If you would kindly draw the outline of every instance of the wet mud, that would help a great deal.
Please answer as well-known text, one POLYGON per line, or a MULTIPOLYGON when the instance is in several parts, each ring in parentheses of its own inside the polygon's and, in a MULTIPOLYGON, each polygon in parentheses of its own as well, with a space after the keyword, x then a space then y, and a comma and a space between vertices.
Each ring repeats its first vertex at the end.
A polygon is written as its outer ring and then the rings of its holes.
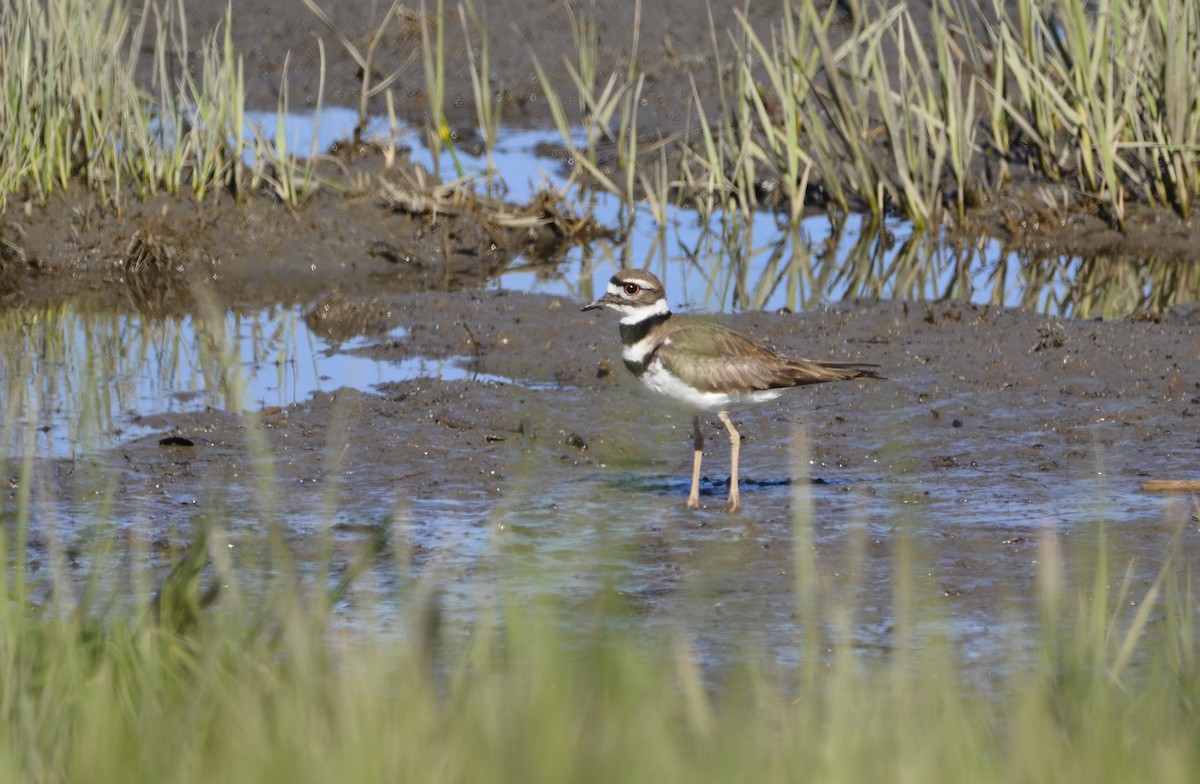
MULTIPOLYGON (((367 390, 345 387, 298 404, 252 412, 139 413, 139 434, 111 450, 70 460, 40 460, 32 475, 37 510, 30 545, 46 559, 59 542, 80 575, 102 519, 122 521, 122 536, 168 558, 199 524, 221 522, 233 550, 261 547, 263 528, 274 525, 300 554, 330 532, 343 568, 371 536, 383 531, 387 549, 364 592, 422 579, 436 582, 444 602, 475 610, 504 591, 547 592, 581 604, 596 596, 627 605, 647 622, 685 623, 702 653, 715 657, 758 639, 786 661, 796 640, 796 531, 805 533, 822 592, 857 601, 856 645, 886 650, 894 620, 889 596, 897 568, 905 568, 963 642, 990 662, 1002 654, 1006 606, 1024 606, 1047 558, 1091 551, 1105 530, 1114 563, 1134 562, 1134 590, 1145 589, 1170 553, 1195 564, 1200 548, 1195 499, 1141 491, 1148 479, 1196 478, 1200 459, 1200 309, 1179 309, 1155 320, 1061 321, 1022 311, 952 303, 848 302, 801 314, 739 313, 728 321, 785 352, 816 358, 878 363, 887 380, 810 387, 734 417, 742 433, 742 512, 723 512, 729 446, 718 421, 707 421, 702 509, 684 511, 691 461, 691 418, 661 409, 621 367, 616 323, 570 299, 485 288, 489 276, 520 258, 553 266, 577 234, 568 216, 549 214, 534 228, 508 229, 481 219, 478 210, 431 214, 390 203, 373 191, 322 194, 296 211, 257 197, 239 203, 224 195, 200 204, 163 197, 126 201, 120 214, 82 190, 40 206, 10 206, 0 226, 0 307, 75 302, 160 316, 193 311, 207 298, 227 308, 302 302, 310 328, 347 351, 389 364, 415 357, 444 359, 465 371, 456 378, 416 378, 367 390)), ((669 130, 687 123, 690 78, 713 73, 709 21, 675 3, 643 3, 641 62, 649 76, 639 122, 669 130)), ((251 103, 274 108, 282 59, 290 50, 292 88, 314 97, 317 24, 303 11, 280 15, 275 1, 237 4, 234 46, 245 53, 251 103)), ((528 64, 531 48, 548 64, 573 51, 568 17, 556 3, 487 4, 516 34, 493 38, 496 77, 506 96, 505 120, 543 122, 546 116, 528 64)), ((1095 215, 1070 224, 1007 204, 999 219, 1055 248, 1066 234, 1083 249, 1115 241, 1095 215)), ((1181 254, 1197 246, 1190 228, 1169 217, 1145 217, 1130 233, 1146 246, 1181 254)), ((325 101, 352 105, 358 83, 351 58, 330 46, 325 101)), ((600 17, 603 64, 625 56, 631 9, 620 3, 600 17)), ((367 35, 381 3, 339 3, 337 24, 357 39, 367 35)), ((456 123, 468 120, 469 81, 452 67, 450 96, 456 123)), ((210 29, 224 13, 225 3, 188 3, 195 30, 210 29)), ((400 29, 384 43, 386 57, 402 62, 416 43, 400 29)), ((419 118, 424 97, 413 87, 402 110, 419 118)), ((8 465, 6 506, 20 496, 15 466, 8 465)), ((378 176, 380 162, 368 154, 348 165, 378 176)), ((734 25, 732 10, 713 8, 718 25, 734 25)), ((776 13, 752 3, 752 25, 776 13)))
POLYGON ((796 608, 797 540, 815 564, 817 584, 828 600, 857 607, 853 644, 868 652, 889 649, 895 620, 891 589, 900 569, 971 659, 994 673, 1006 663, 1013 629, 1026 627, 1041 570, 1053 559, 1071 586, 1090 587, 1096 546, 1103 535, 1113 565, 1131 564, 1131 588, 1140 597, 1170 557, 1178 570, 1200 557, 1200 529, 1194 497, 1143 492, 1147 479, 1192 478, 1200 461, 1200 311, 1180 312, 1156 322, 1055 321, 1021 311, 958 304, 848 303, 806 314, 742 314, 729 321, 789 353, 879 363, 888 380, 845 382, 795 390, 779 401, 734 415, 742 435, 742 512, 724 512, 729 443, 715 417, 704 423, 707 444, 700 511, 684 510, 691 462, 690 417, 660 408, 619 365, 616 323, 562 298, 501 291, 380 293, 361 314, 361 332, 380 335, 381 320, 406 336, 361 342, 351 349, 390 363, 415 355, 461 362, 462 379, 418 378, 363 391, 345 387, 296 405, 239 415, 218 411, 140 416, 145 435, 88 458, 39 464, 37 495, 45 494, 71 523, 62 534, 78 554, 94 530, 83 524, 96 494, 113 486, 111 517, 125 522, 128 536, 169 557, 201 523, 216 523, 244 559, 264 547, 263 530, 275 524, 303 564, 326 541, 334 542, 334 562, 347 569, 369 540, 381 535, 387 544, 369 580, 347 599, 347 618, 357 598, 418 585, 434 586, 443 605, 472 617, 494 601, 551 596, 582 608, 599 601, 626 605, 642 623, 690 630, 701 653, 716 662, 754 640, 783 662, 793 661, 802 623, 796 608))

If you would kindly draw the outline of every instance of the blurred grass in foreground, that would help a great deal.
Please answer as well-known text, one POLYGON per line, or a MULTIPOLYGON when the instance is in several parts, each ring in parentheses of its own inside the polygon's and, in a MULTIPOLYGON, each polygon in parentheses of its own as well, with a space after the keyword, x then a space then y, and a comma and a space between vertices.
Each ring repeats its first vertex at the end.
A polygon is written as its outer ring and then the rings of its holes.
MULTIPOLYGON (((1194 781, 1200 772, 1200 683, 1197 679, 1194 586, 1170 561, 1145 596, 1130 596, 1128 581, 1113 589, 1102 546, 1096 562, 1072 571, 1094 574, 1094 588, 1074 595, 1063 589, 1057 551, 1049 543, 1041 549, 1040 624, 1025 626, 1008 673, 985 685, 962 669, 953 646, 929 635, 923 608, 913 598, 918 570, 904 569, 904 542, 899 543, 893 608, 895 646, 880 657, 828 642, 820 630, 853 623, 853 608, 805 583, 812 566, 805 519, 797 520, 799 668, 787 674, 767 668, 752 649, 737 661, 701 662, 682 627, 674 634, 639 634, 637 618, 598 596, 586 603, 596 617, 583 621, 559 596, 504 604, 465 625, 443 616, 428 586, 408 584, 394 596, 406 620, 388 637, 334 620, 360 569, 386 564, 387 531, 368 538, 356 563, 334 578, 302 585, 277 538, 278 573, 270 590, 242 589, 219 526, 201 528, 154 591, 140 572, 126 586, 137 599, 69 587, 60 564, 44 563, 36 575, 22 555, 21 515, 7 504, 0 546, 10 567, 0 591, 0 774, 9 781, 792 781, 1194 781)), ((99 549, 90 556, 93 573, 111 575, 125 567, 99 549)))

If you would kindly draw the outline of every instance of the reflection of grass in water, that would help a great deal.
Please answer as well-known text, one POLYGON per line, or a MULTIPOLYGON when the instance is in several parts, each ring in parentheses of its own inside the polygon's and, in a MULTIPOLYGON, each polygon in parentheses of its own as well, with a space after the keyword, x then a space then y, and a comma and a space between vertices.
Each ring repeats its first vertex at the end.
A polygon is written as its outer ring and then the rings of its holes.
POLYGON ((61 422, 71 448, 81 454, 92 448, 110 446, 124 415, 134 410, 145 414, 147 404, 166 410, 175 406, 171 396, 183 390, 197 390, 204 405, 235 412, 252 403, 227 369, 243 361, 278 368, 278 388, 285 389, 289 358, 276 353, 296 341, 296 316, 287 308, 248 314, 217 312, 219 329, 210 329, 212 314, 156 318, 108 310, 92 311, 86 305, 66 304, 47 308, 18 308, 0 314, 0 383, 4 384, 5 427, 0 428, 0 444, 8 448, 22 441, 14 422, 40 429, 61 422), (237 350, 248 350, 248 357, 226 355, 230 349, 213 341, 227 329, 243 337, 237 350))
POLYGON ((1030 260, 1024 264, 1023 274, 1029 281, 1024 298, 1026 305, 1035 306, 1035 298, 1042 301, 1038 309, 1047 312, 1059 312, 1082 318, 1099 317, 1108 318, 1139 313, 1162 313, 1174 306, 1200 300, 1200 277, 1194 263, 1162 258, 1134 259, 1096 257, 1086 260, 1078 259, 1030 260))
MULTIPOLYGON (((333 574, 324 572, 332 546, 317 547, 316 579, 303 580, 269 502, 264 503, 264 560, 242 560, 228 546, 218 485, 169 574, 150 575, 134 566, 127 586, 119 554, 89 553, 97 581, 89 593, 69 580, 65 549, 51 541, 37 571, 23 548, 27 530, 44 534, 32 487, 38 468, 5 453, 4 473, 16 490, 0 499, 0 551, 8 567, 0 587, 0 766, 11 780, 392 781, 401 780, 790 781, 803 778, 838 781, 1193 781, 1200 769, 1195 600, 1191 580, 1171 558, 1145 596, 1136 596, 1107 568, 1106 553, 1061 552, 1058 540, 1048 536, 1038 552, 1041 631, 1015 632, 1011 673, 982 686, 960 667, 953 646, 937 634, 941 601, 923 582, 925 554, 910 534, 921 521, 899 506, 892 545, 893 596, 879 598, 893 622, 888 650, 865 657, 852 643, 865 538, 852 541, 844 566, 851 583, 823 576, 815 559, 815 517, 804 482, 796 482, 793 565, 794 608, 805 638, 797 643, 798 670, 782 674, 763 664, 752 641, 716 659, 705 655, 682 622, 673 631, 645 634, 636 610, 604 590, 585 596, 559 595, 555 578, 540 592, 537 572, 501 566, 492 578, 498 600, 462 632, 422 580, 405 581, 376 600, 402 607, 394 637, 347 629, 336 622, 338 602, 371 596, 354 590, 364 567, 409 573, 399 525, 374 530, 333 574), (1073 573, 1090 583, 1073 587, 1061 565, 1069 555, 1073 573)), ((630 520, 605 518, 602 505, 590 505, 584 520, 563 509, 555 525, 599 530, 596 562, 620 558, 630 520)), ((253 417, 246 421, 250 465, 267 500, 276 492, 269 450, 253 417)), ((703 565, 736 570, 751 542, 712 536, 703 565)), ((515 482, 535 488, 538 469, 524 442, 513 449, 515 482)), ((333 467, 347 437, 334 426, 327 455, 333 467)), ((230 376, 239 372, 220 338, 213 340, 230 376)), ((793 467, 802 474, 808 457, 798 448, 793 467)), ((6 378, 5 401, 24 379, 6 378)), ((133 549, 144 546, 136 529, 129 536, 133 549)), ((501 512, 519 519, 519 503, 501 512)))
POLYGON ((738 309, 760 309, 781 301, 791 310, 815 307, 827 302, 860 297, 910 301, 949 299, 1026 307, 1051 316, 1120 318, 1139 313, 1161 313, 1176 305, 1200 301, 1200 281, 1191 262, 1171 259, 1144 259, 1055 257, 1043 258, 984 247, 936 233, 916 231, 898 240, 888 226, 870 221, 829 221, 830 235, 818 243, 798 231, 771 231, 768 243, 755 245, 756 225, 742 221, 739 212, 722 213, 698 233, 695 246, 686 250, 705 286, 697 301, 738 309))

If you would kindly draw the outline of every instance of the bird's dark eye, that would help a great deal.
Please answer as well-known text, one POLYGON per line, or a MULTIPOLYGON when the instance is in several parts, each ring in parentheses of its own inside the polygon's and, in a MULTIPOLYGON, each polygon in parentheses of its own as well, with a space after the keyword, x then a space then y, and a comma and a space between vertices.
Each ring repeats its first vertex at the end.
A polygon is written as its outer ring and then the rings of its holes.
POLYGON ((624 292, 628 295, 632 296, 637 294, 642 288, 637 284, 631 282, 624 285, 624 292))

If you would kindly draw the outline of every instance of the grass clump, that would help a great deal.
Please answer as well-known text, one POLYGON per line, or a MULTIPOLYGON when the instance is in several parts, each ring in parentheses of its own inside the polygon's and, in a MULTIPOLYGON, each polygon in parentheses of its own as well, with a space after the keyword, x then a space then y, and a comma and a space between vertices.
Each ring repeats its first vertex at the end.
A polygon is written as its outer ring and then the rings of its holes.
POLYGON ((1197 169, 1200 146, 1200 108, 1188 84, 1200 56, 1200 14, 1192 4, 1153 2, 1149 0, 1107 0, 1098 4, 1061 0, 1042 4, 1021 0, 1017 16, 1001 16, 996 43, 1000 66, 1009 77, 1000 96, 1020 134, 1036 152, 1038 168, 1049 177, 1070 176, 1089 196, 1105 206, 1116 224, 1124 226, 1127 200, 1131 198, 1173 208, 1187 218, 1200 180, 1197 169))
POLYGON ((1200 182, 1200 107, 1188 85, 1200 56, 1200 18, 1193 4, 1130 0, 1022 0, 1017 3, 940 0, 932 5, 928 30, 918 26, 906 4, 878 3, 868 14, 857 4, 847 20, 843 4, 785 3, 777 26, 766 36, 743 22, 726 91, 721 96, 722 125, 702 117, 695 161, 709 173, 684 175, 687 182, 727 189, 729 205, 754 202, 765 186, 773 201, 782 195, 795 224, 813 184, 821 188, 821 198, 842 212, 862 210, 878 220, 886 213, 902 215, 921 227, 965 219, 967 210, 1008 183, 1017 164, 1042 181, 1070 181, 1082 207, 1097 206, 1113 225, 1124 230, 1130 202, 1170 208, 1187 218, 1200 182))
POLYGON ((191 51, 182 3, 145 7, 136 24, 125 0, 49 0, 4 0, 0 5, 0 119, 4 136, 0 151, 0 208, 12 197, 41 202, 79 180, 118 206, 127 188, 143 197, 161 191, 203 199, 215 189, 239 196, 264 188, 294 205, 317 187, 314 170, 247 126, 242 66, 231 40, 232 9, 227 12, 224 28, 202 43, 195 76, 180 67, 191 51), (135 79, 144 47, 153 52, 148 86, 144 87, 135 79))

